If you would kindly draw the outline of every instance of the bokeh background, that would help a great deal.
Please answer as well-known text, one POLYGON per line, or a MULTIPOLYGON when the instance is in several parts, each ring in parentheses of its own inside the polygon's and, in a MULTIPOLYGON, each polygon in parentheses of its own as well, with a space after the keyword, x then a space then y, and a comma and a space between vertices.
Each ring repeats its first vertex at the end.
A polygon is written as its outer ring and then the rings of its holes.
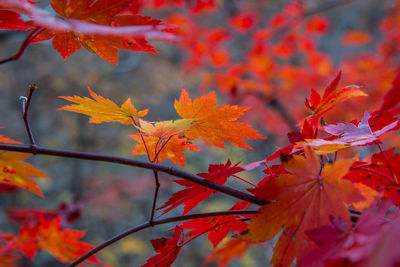
MULTIPOLYGON (((344 75, 340 86, 356 84, 371 94, 366 98, 337 108, 346 111, 328 117, 331 123, 361 118, 364 110, 371 112, 381 103, 381 97, 390 86, 399 64, 400 16, 399 0, 317 1, 264 1, 260 0, 172 1, 138 1, 140 13, 181 25, 181 40, 174 42, 150 41, 160 54, 120 51, 118 66, 113 65, 82 48, 64 62, 50 42, 31 45, 19 60, 0 65, 0 118, 1 134, 27 144, 28 140, 21 117, 19 97, 27 94, 29 84, 35 82, 39 88, 34 94, 29 116, 36 143, 44 147, 99 153, 146 160, 144 156, 129 155, 136 143, 127 135, 135 133, 134 128, 113 123, 89 124, 87 116, 56 110, 67 103, 57 96, 88 96, 87 87, 121 105, 130 96, 138 109, 150 109, 147 119, 151 121, 178 119, 173 104, 183 86, 194 98, 212 90, 217 92, 219 104, 235 104, 252 107, 245 117, 246 121, 266 136, 267 140, 248 141, 254 150, 240 149, 226 143, 226 149, 213 148, 198 142, 202 152, 185 151, 187 160, 186 171, 194 173, 206 172, 209 164, 224 163, 228 160, 245 163, 263 159, 277 148, 288 144, 286 134, 297 129, 297 124, 305 115, 304 102, 312 87, 321 93, 341 69, 344 75), (350 30, 359 34, 354 36, 346 35, 350 30)), ((0 194, 1 208, 4 212, 12 207, 36 207, 55 210, 60 203, 65 203, 70 210, 79 212, 80 218, 68 226, 75 229, 87 229, 85 240, 95 245, 129 228, 146 221, 150 213, 154 183, 151 172, 110 164, 36 155, 28 160, 49 175, 50 179, 40 179, 39 183, 46 197, 42 199, 26 191, 0 194)), ((106 249, 98 257, 109 266, 141 266, 153 253, 149 239, 171 235, 166 231, 174 225, 164 225, 135 234, 106 249)), ((199 238, 182 250, 174 266, 201 266, 212 250, 211 244, 204 238, 199 238)), ((235 260, 231 266, 265 266, 269 261, 271 246, 254 247, 240 260, 235 260)), ((27 32, 0 31, 0 58, 6 58, 16 52, 27 32)), ((196 208, 196 212, 228 209, 235 201, 229 196, 217 195, 196 208)), ((179 187, 172 182, 173 178, 161 174, 161 192, 159 203, 163 203, 179 187)), ((31 262, 21 262, 22 266, 63 266, 43 251, 31 262)), ((21 225, 11 223, 1 211, 0 216, 0 229, 6 232, 16 232, 21 225)), ((263 176, 262 169, 243 176, 256 184, 263 176)), ((245 190, 245 184, 231 180, 228 185, 245 190)), ((39 5, 49 11, 48 2, 42 0, 39 5)), ((180 168, 167 160, 164 164, 180 168)), ((168 215, 180 215, 178 210, 168 215)), ((394 143, 398 143, 398 139, 391 137, 394 143)))

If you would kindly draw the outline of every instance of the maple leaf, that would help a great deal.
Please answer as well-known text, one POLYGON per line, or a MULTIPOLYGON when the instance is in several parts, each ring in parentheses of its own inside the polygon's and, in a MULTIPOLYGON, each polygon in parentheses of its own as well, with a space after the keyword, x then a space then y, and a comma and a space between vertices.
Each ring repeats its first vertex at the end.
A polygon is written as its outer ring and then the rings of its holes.
POLYGON ((306 109, 311 112, 311 116, 307 117, 311 119, 312 125, 316 126, 323 115, 334 107, 338 103, 346 100, 352 97, 357 96, 366 96, 367 94, 360 90, 358 86, 348 86, 340 89, 336 89, 338 85, 341 75, 341 71, 337 76, 330 84, 325 90, 322 99, 319 93, 313 89, 311 89, 311 95, 310 100, 306 99, 306 109))
POLYGON ((0 182, 9 185, 17 186, 17 187, 26 189, 42 197, 44 197, 39 187, 35 181, 29 178, 32 177, 40 177, 44 178, 48 176, 42 172, 31 165, 31 164, 21 161, 31 156, 30 154, 25 154, 12 152, 8 152, 0 151, 0 166, 1 170, 0 177, 0 182))
MULTIPOLYGON (((218 191, 210 189, 186 180, 173 180, 178 184, 187 188, 177 192, 172 195, 170 199, 165 202, 158 210, 166 208, 163 212, 162 215, 179 206, 184 205, 183 215, 185 214, 195 207, 202 201, 208 198, 213 194, 217 194, 218 191)), ((224 184, 229 177, 239 172, 244 171, 243 168, 238 166, 238 163, 232 166, 230 161, 228 160, 226 164, 210 164, 208 169, 208 173, 198 173, 197 175, 203 178, 219 184, 224 184)))
POLYGON ((399 229, 400 217, 398 211, 389 216, 385 216, 392 203, 388 202, 378 205, 377 200, 368 209, 364 211, 358 220, 356 225, 352 227, 342 218, 331 218, 331 223, 309 231, 307 231, 307 235, 320 247, 317 247, 307 255, 299 260, 299 267, 312 266, 376 266, 377 262, 381 266, 389 267, 398 265, 400 261, 398 246, 393 246, 400 235, 400 227, 399 229))
POLYGON ((16 251, 10 250, 8 245, 6 243, 5 245, 1 244, 0 247, 0 266, 7 267, 15 267, 17 266, 15 262, 16 261, 21 258, 20 257, 20 256, 16 254, 16 251))
MULTIPOLYGON (((29 225, 29 222, 24 225, 20 232, 19 237, 21 241, 25 243, 24 253, 32 259, 38 249, 46 250, 58 260, 64 263, 74 261, 85 253, 94 248, 93 246, 86 242, 80 241, 81 238, 85 235, 85 231, 66 229, 61 229, 61 217, 57 217, 46 221, 44 217, 40 217, 37 223, 32 226, 29 225)), ((99 261, 92 255, 88 260, 95 263, 99 263, 99 261)))
POLYGON ((148 259, 146 263, 141 266, 143 267, 151 267, 155 266, 160 267, 168 267, 172 265, 181 249, 183 242, 184 237, 182 228, 176 226, 175 231, 172 238, 168 239, 167 238, 163 238, 151 240, 154 249, 158 254, 148 259))
POLYGON ((90 94, 93 99, 87 97, 73 96, 75 97, 64 96, 60 96, 60 97, 76 104, 67 105, 60 108, 57 110, 65 110, 78 113, 84 114, 90 116, 89 122, 91 123, 114 122, 118 122, 122 124, 128 125, 132 125, 138 118, 147 115, 148 109, 143 110, 138 112, 134 106, 129 98, 119 107, 112 101, 94 93, 89 87, 88 89, 90 94))
POLYGON ((16 141, 10 138, 6 137, 2 135, 0 135, 0 143, 16 144, 21 144, 21 142, 16 141))
POLYGON ((295 155, 287 157, 287 161, 282 163, 287 172, 273 177, 255 189, 249 190, 257 196, 274 201, 261 207, 258 214, 252 218, 248 228, 236 237, 253 242, 263 242, 272 238, 284 229, 275 247, 273 258, 271 262, 276 266, 289 266, 296 256, 302 255, 312 248, 308 240, 305 231, 316 228, 328 223, 330 215, 344 218, 349 222, 350 215, 344 203, 351 203, 362 199, 362 197, 349 181, 340 178, 345 175, 355 159, 341 159, 332 164, 326 164, 320 173, 321 166, 318 157, 310 147, 304 147, 305 156, 295 155))
POLYGON ((181 119, 173 121, 171 120, 167 121, 163 121, 152 123, 146 121, 139 118, 140 127, 136 126, 141 131, 149 136, 161 138, 168 138, 174 135, 178 135, 182 133, 190 127, 194 119, 181 119))
POLYGON ((363 31, 354 30, 350 31, 347 31, 344 35, 341 40, 341 44, 343 45, 354 46, 359 46, 364 45, 370 42, 371 42, 372 38, 370 34, 363 31))
POLYGON ((217 107, 216 96, 214 92, 212 92, 199 98, 197 98, 192 101, 185 89, 183 89, 179 100, 175 100, 175 109, 180 116, 185 119, 193 119, 193 121, 190 128, 185 131, 185 136, 190 140, 194 140, 200 137, 205 141, 215 146, 223 148, 224 146, 224 141, 228 141, 239 147, 251 149, 251 148, 243 139, 266 139, 247 124, 239 122, 235 122, 250 108, 243 107, 224 105, 217 107))
POLYGON ((207 258, 206 263, 208 263, 215 260, 215 259, 219 258, 218 265, 220 267, 226 266, 228 264, 235 258, 239 258, 243 256, 243 255, 248 249, 252 243, 250 242, 238 239, 229 239, 224 245, 216 250, 207 258))
POLYGON ((200 149, 194 144, 193 144, 184 137, 173 136, 167 140, 162 140, 158 137, 149 136, 145 136, 141 137, 139 133, 134 135, 128 135, 138 143, 131 152, 131 154, 141 155, 145 155, 149 153, 151 162, 162 162, 168 158, 173 162, 183 167, 185 166, 185 157, 183 152, 187 149, 189 149, 192 151, 197 151, 200 149), (146 145, 146 147, 143 143, 143 139, 146 145))
POLYGON ((314 147, 317 153, 322 154, 335 152, 341 149, 351 146, 361 146, 366 145, 379 140, 379 136, 393 129, 397 126, 399 122, 398 120, 387 125, 380 130, 372 131, 368 121, 371 117, 369 113, 365 112, 363 117, 357 126, 352 123, 343 123, 335 124, 324 126, 324 130, 331 135, 338 136, 338 138, 334 140, 330 141, 331 140, 316 139, 305 143, 306 145, 314 147))
POLYGON ((161 31, 167 27, 161 24, 161 20, 155 20, 145 16, 122 13, 131 6, 132 0, 115 1, 107 0, 73 0, 69 1, 61 0, 52 0, 50 4, 54 10, 61 18, 54 16, 40 9, 33 7, 28 1, 3 0, 1 4, 3 8, 20 12, 33 19, 32 23, 40 28, 45 29, 36 37, 30 43, 40 42, 48 40, 53 38, 53 46, 62 56, 64 60, 83 46, 89 51, 114 64, 117 64, 118 56, 118 49, 157 53, 152 46, 148 44, 145 37, 150 38, 167 39, 171 40, 174 38, 173 34, 161 31))
POLYGON ((33 25, 30 24, 24 21, 18 13, 13 11, 7 10, 2 10, 2 6, 0 4, 0 29, 13 30, 22 30, 24 31, 29 30, 33 28, 33 25))
POLYGON ((384 100, 379 111, 379 115, 382 115, 384 112, 389 110, 393 108, 396 104, 400 102, 400 68, 393 82, 392 83, 393 87, 385 94, 384 99, 384 100))
POLYGON ((375 154, 371 157, 362 161, 358 161, 353 164, 351 171, 344 176, 344 179, 348 179, 354 183, 361 183, 375 190, 382 192, 385 199, 394 201, 394 205, 400 205, 400 193, 399 195, 400 185, 398 179, 400 176, 400 169, 397 167, 400 166, 400 154, 394 154, 394 148, 375 154), (389 161, 390 166, 386 165, 389 161))
MULTIPOLYGON (((241 232, 246 228, 247 224, 246 222, 240 220, 244 216, 234 215, 227 216, 221 216, 204 218, 194 219, 184 222, 179 226, 183 229, 192 229, 191 231, 187 232, 186 237, 190 237, 198 235, 204 233, 208 231, 208 238, 214 247, 215 248, 227 235, 230 231, 234 231, 241 232)), ((248 203, 244 201, 241 201, 236 204, 229 210, 240 210, 246 207, 248 203)))

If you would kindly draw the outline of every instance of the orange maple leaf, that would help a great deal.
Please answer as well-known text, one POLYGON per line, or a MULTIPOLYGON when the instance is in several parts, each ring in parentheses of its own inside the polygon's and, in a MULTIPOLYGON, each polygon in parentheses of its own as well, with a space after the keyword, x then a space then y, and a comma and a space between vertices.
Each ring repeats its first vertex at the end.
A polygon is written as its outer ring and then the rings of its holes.
POLYGON ((180 116, 185 119, 193 119, 191 127, 184 132, 185 136, 190 140, 194 140, 200 137, 205 141, 215 146, 223 148, 224 146, 224 141, 228 141, 239 147, 251 149, 251 148, 243 139, 266 139, 247 124, 239 122, 235 122, 250 108, 246 107, 243 107, 224 105, 217 107, 216 96, 214 92, 212 92, 199 98, 197 98, 192 101, 185 89, 183 89, 179 100, 175 100, 175 109, 180 116))
MULTIPOLYGON (((32 225, 28 222, 22 227, 18 237, 18 242, 20 242, 19 249, 27 256, 32 259, 35 255, 38 249, 45 250, 54 256, 58 260, 64 263, 74 261, 85 253, 94 248, 93 246, 86 242, 79 240, 85 235, 86 231, 67 229, 62 229, 61 224, 61 216, 48 220, 42 215, 37 222, 32 225)), ((99 261, 92 255, 88 260, 95 263, 99 263, 99 261)))
POLYGON ((162 121, 153 123, 143 120, 139 119, 140 126, 134 126, 149 136, 161 138, 168 138, 172 136, 181 134, 191 126, 193 119, 181 119, 173 121, 172 120, 166 121, 162 121))
POLYGON ((248 249, 252 243, 250 242, 238 239, 231 239, 226 242, 209 256, 206 261, 206 263, 208 263, 218 259, 218 266, 221 267, 225 266, 230 263, 233 259, 237 257, 238 258, 242 257, 244 254, 248 249))
POLYGON ((0 135, 0 143, 16 144, 21 144, 21 142, 16 141, 10 138, 6 137, 2 135, 0 135))
POLYGON ((36 182, 29 177, 47 177, 47 175, 42 172, 38 169, 34 167, 31 164, 21 161, 31 156, 31 154, 25 154, 12 152, 8 152, 0 151, 0 166, 1 170, 0 175, 0 182, 3 183, 16 186, 22 188, 24 188, 44 198, 44 196, 36 182))
POLYGON ((348 171, 355 159, 341 159, 332 164, 325 165, 320 173, 321 167, 319 159, 312 148, 305 146, 305 157, 298 155, 294 155, 282 164, 289 173, 281 174, 272 178, 261 186, 251 191, 256 195, 265 199, 274 200, 274 202, 261 207, 258 214, 252 219, 247 230, 236 236, 242 239, 255 242, 261 242, 271 239, 284 229, 276 245, 273 257, 271 262, 277 266, 290 266, 295 257, 309 251, 313 245, 304 232, 329 223, 329 216, 341 217, 349 222, 350 215, 344 203, 357 202, 363 198, 351 182, 341 179, 348 171))
MULTIPOLYGON (((133 0, 122 0, 118 1, 110 0, 71 0, 67 1, 63 0, 53 0, 49 3, 56 13, 70 23, 75 25, 72 31, 59 31, 57 25, 61 23, 54 19, 54 26, 49 23, 44 23, 51 25, 38 35, 31 43, 40 42, 53 39, 53 47, 60 53, 64 60, 82 47, 95 54, 107 61, 116 65, 118 60, 118 49, 125 50, 158 53, 145 39, 146 32, 143 32, 141 36, 128 38, 130 37, 111 36, 107 36, 106 31, 111 32, 115 28, 121 28, 129 26, 134 26, 139 27, 143 26, 150 27, 147 31, 151 35, 151 28, 159 27, 162 20, 152 19, 150 17, 133 14, 129 12, 122 13, 127 10, 131 4, 133 0), (108 26, 110 29, 105 28, 105 32, 100 35, 81 33, 87 32, 86 28, 90 28, 91 24, 108 26)), ((41 24, 34 15, 29 13, 35 9, 31 8, 28 10, 23 10, 33 17, 35 23, 41 24)))
POLYGON ((77 104, 65 105, 57 110, 65 110, 78 113, 84 114, 90 116, 89 122, 91 123, 114 122, 118 122, 126 125, 130 125, 140 117, 144 117, 147 113, 148 109, 143 110, 138 112, 132 103, 129 97, 120 107, 112 101, 94 93, 89 87, 88 89, 90 94, 93 99, 87 97, 73 96, 75 97, 63 96, 59 97, 77 104))
MULTIPOLYGON (((37 232, 38 238, 38 244, 40 248, 47 251, 60 261, 64 263, 67 262, 71 262, 75 260, 93 248, 93 246, 86 242, 80 241, 81 238, 85 235, 86 231, 67 229, 61 229, 61 217, 58 217, 51 220, 45 220, 43 217, 39 219, 37 232)), ((99 262, 95 257, 91 257, 87 260, 94 262, 99 262)))
POLYGON ((128 135, 138 143, 134 148, 130 154, 143 155, 150 154, 150 161, 155 162, 162 162, 168 158, 173 162, 183 167, 185 166, 185 157, 183 152, 187 149, 198 151, 199 149, 197 146, 188 141, 185 137, 173 136, 167 140, 162 140, 161 138, 152 136, 143 136, 146 146, 143 143, 142 137, 138 134, 133 135, 128 135))

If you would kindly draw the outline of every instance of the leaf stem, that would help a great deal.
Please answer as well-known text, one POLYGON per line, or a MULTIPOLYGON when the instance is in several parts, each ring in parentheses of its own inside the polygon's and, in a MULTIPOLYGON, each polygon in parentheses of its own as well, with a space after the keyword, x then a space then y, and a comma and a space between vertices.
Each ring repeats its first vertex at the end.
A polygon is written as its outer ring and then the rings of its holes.
POLYGON ((258 187, 256 185, 240 177, 236 175, 231 175, 234 177, 242 181, 251 185, 255 187, 258 187))
POLYGON ((223 216, 235 215, 250 214, 255 214, 258 212, 255 210, 243 210, 239 211, 229 211, 215 212, 194 214, 167 218, 153 221, 153 225, 149 223, 151 222, 147 222, 127 230, 122 233, 115 236, 96 247, 85 254, 66 267, 73 267, 84 261, 91 256, 95 254, 104 248, 107 247, 125 237, 137 232, 151 227, 155 225, 159 225, 163 224, 170 223, 187 220, 201 218, 223 216))

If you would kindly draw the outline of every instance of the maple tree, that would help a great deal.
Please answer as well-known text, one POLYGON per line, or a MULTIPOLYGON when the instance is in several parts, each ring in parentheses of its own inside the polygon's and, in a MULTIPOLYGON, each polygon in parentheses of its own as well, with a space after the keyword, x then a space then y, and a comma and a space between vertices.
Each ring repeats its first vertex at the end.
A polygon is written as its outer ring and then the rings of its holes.
POLYGON ((218 262, 218 266, 227 266, 232 260, 243 256, 255 246, 272 251, 270 263, 276 266, 397 266, 400 262, 398 248, 392 245, 400 236, 399 218, 400 192, 400 157, 397 149, 400 109, 400 69, 398 63, 400 32, 400 1, 394 1, 379 21, 381 37, 378 41, 371 32, 354 29, 345 29, 338 40, 337 46, 358 47, 362 51, 345 56, 337 67, 333 56, 320 49, 318 40, 327 35, 334 22, 322 14, 324 10, 348 4, 340 1, 314 6, 301 1, 282 2, 275 7, 238 1, 186 0, 51 0, 48 7, 29 0, 0 0, 0 29, 11 31, 29 31, 16 54, 1 60, 0 65, 20 60, 29 45, 51 40, 53 48, 66 60, 82 47, 109 63, 118 65, 119 51, 159 53, 148 40, 174 41, 180 52, 187 54, 181 66, 187 75, 198 72, 200 77, 199 92, 189 94, 184 87, 172 104, 178 116, 153 121, 150 107, 143 110, 134 93, 121 104, 88 87, 88 96, 59 96, 64 105, 56 110, 77 113, 95 124, 116 122, 129 131, 131 146, 125 157, 42 147, 37 145, 30 125, 29 112, 36 85, 31 83, 27 97, 20 97, 22 118, 29 141, 28 146, 0 134, 0 193, 25 190, 44 198, 40 181, 54 179, 24 160, 42 155, 112 163, 150 170, 154 181, 154 191, 147 221, 112 237, 96 246, 85 241, 86 230, 71 229, 69 225, 84 214, 79 205, 62 203, 55 209, 11 207, 6 213, 9 221, 21 225, 17 231, 0 230, 0 266, 18 266, 23 261, 35 261, 38 251, 46 251, 57 261, 75 266, 84 262, 89 266, 111 266, 99 252, 137 232, 163 224, 172 224, 169 236, 149 240, 155 252, 142 266, 171 266, 193 241, 206 235, 214 250, 204 263, 218 262), (210 147, 222 149, 233 146, 250 152, 266 139, 267 135, 277 143, 278 148, 263 154, 259 160, 247 164, 227 159, 220 163, 209 164, 207 172, 191 173, 186 166, 191 163, 188 150, 204 158, 210 147), (222 193, 231 197, 235 202, 219 211, 192 213, 222 193), (175 178, 176 190, 160 205, 161 173, 175 178), (266 177, 248 178, 261 169, 266 177), (220 24, 211 26, 210 16, 218 17, 220 24), (233 104, 222 104, 219 96, 225 96, 233 104), (234 52, 236 41, 247 42, 234 52), (374 53, 363 51, 368 45, 375 48, 374 53), (146 160, 131 159, 142 154, 146 160))

